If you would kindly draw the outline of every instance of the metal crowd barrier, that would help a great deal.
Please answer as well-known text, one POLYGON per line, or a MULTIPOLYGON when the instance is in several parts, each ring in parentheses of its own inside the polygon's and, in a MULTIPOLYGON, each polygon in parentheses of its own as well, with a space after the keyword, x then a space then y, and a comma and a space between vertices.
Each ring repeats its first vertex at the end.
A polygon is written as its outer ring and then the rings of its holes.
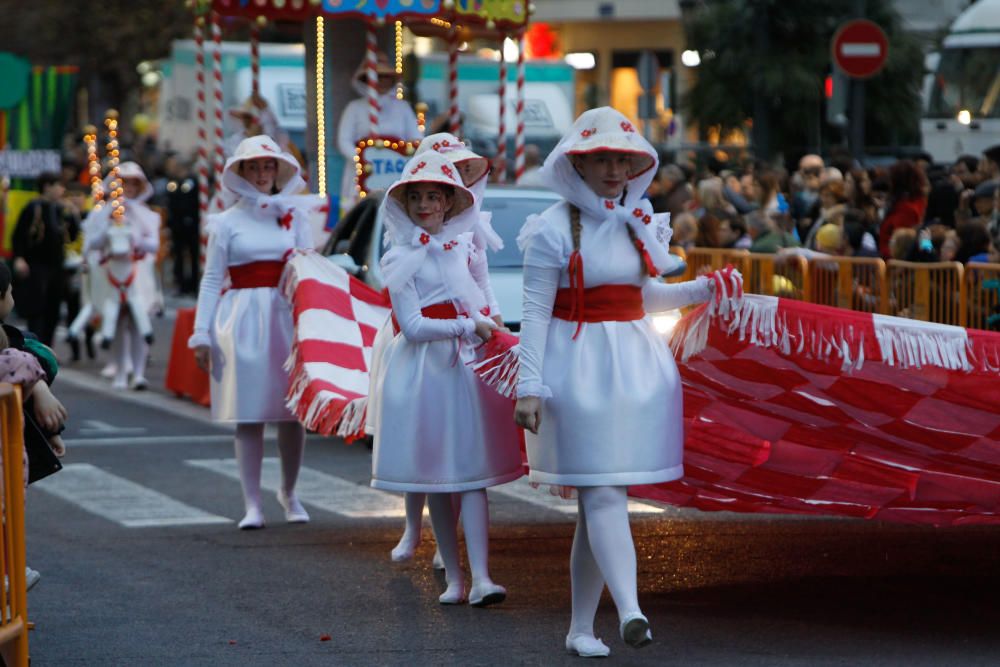
POLYGON ((963 279, 964 268, 960 262, 923 263, 888 260, 889 314, 912 319, 966 327, 966 284, 963 279))
POLYGON ((2 491, 1 495, 3 516, 0 537, 0 567, 4 581, 3 598, 0 602, 0 654, 8 667, 28 667, 28 636, 24 510, 23 426, 20 388, 2 382, 0 389, 0 446, 2 457, 2 491))
POLYGON ((1000 264, 970 263, 965 267, 966 317, 967 327, 991 330, 1000 330, 1000 264))
POLYGON ((885 314, 889 311, 889 299, 886 264, 881 258, 834 257, 829 259, 816 259, 808 263, 809 281, 809 289, 805 298, 808 302, 858 311, 885 314))
POLYGON ((746 292, 796 299, 853 310, 982 329, 1000 330, 1000 264, 971 263, 966 266, 956 262, 920 263, 874 258, 828 257, 806 260, 803 256, 754 253, 743 250, 694 247, 686 251, 687 271, 679 280, 691 280, 701 273, 723 268, 729 263, 743 273, 746 292))

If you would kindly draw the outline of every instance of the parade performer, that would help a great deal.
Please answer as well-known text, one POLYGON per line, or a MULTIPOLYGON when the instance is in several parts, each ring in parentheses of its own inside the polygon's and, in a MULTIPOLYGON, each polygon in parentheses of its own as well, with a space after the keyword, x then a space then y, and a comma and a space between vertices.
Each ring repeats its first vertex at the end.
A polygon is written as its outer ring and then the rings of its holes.
MULTIPOLYGON (((128 372, 131 367, 133 388, 139 390, 148 388, 145 371, 153 331, 149 316, 150 311, 149 290, 140 289, 140 273, 150 271, 149 265, 142 264, 147 256, 152 255, 154 259, 159 247, 159 215, 148 208, 144 202, 152 195, 153 189, 140 166, 133 162, 125 162, 119 166, 119 176, 122 181, 124 214, 120 221, 115 219, 110 205, 91 212, 84 222, 84 255, 99 254, 97 272, 102 273, 110 288, 103 290, 102 301, 94 305, 102 317, 101 330, 102 348, 111 347, 116 371, 112 385, 115 389, 123 389, 129 386, 128 372)), ((88 317, 82 310, 77 319, 88 317)))
POLYGON ((637 648, 651 642, 650 627, 638 604, 635 552, 628 522, 626 486, 674 480, 682 476, 682 432, 681 387, 674 359, 645 313, 668 310, 709 299, 712 292, 708 278, 670 285, 656 279, 672 264, 667 248, 671 233, 668 214, 653 214, 649 200, 640 199, 656 173, 657 153, 622 114, 606 106, 583 113, 545 161, 542 172, 548 186, 566 199, 527 221, 517 241, 525 251, 524 300, 515 419, 525 428, 530 477, 533 482, 577 487, 578 518, 571 556, 572 619, 565 646, 580 656, 607 656, 610 649, 594 635, 593 622, 605 582, 618 609, 621 638, 637 648))
POLYGON ((468 267, 473 245, 468 229, 455 224, 474 203, 472 193, 463 185, 452 162, 440 154, 429 152, 410 159, 402 178, 390 188, 382 204, 387 237, 392 246, 381 263, 401 335, 394 337, 384 350, 381 387, 371 398, 376 411, 372 486, 380 489, 427 494, 432 523, 445 567, 447 590, 438 598, 442 604, 458 604, 466 600, 477 606, 499 603, 507 596, 504 588, 492 582, 488 570, 488 506, 485 488, 516 479, 523 474, 518 444, 519 436, 511 420, 511 403, 484 385, 465 363, 474 361, 474 348, 491 337, 497 325, 487 316, 486 303, 468 267), (460 508, 473 582, 467 599, 460 564, 451 494, 460 494, 460 508))
MULTIPOLYGON (((448 222, 454 228, 471 228, 473 235, 473 250, 470 268, 490 310, 489 314, 500 327, 504 324, 489 280, 486 247, 496 250, 503 247, 503 242, 490 225, 491 215, 480 211, 489 169, 489 161, 467 148, 465 144, 452 134, 440 133, 425 137, 421 142, 414 156, 435 151, 447 157, 456 167, 464 184, 474 196, 474 205, 448 222)), ((392 561, 407 561, 412 557, 421 537, 423 508, 426 496, 422 493, 406 493, 405 497, 406 523, 404 533, 391 553, 392 561)), ((373 349, 372 386, 377 387, 380 381, 381 355, 387 342, 394 334, 390 322, 380 330, 373 349)), ((433 560, 435 568, 442 569, 443 565, 438 551, 433 560)), ((374 414, 370 408, 368 416, 368 425, 374 424, 374 414)))
POLYGON ((297 160, 280 149, 272 139, 262 135, 244 139, 224 167, 223 186, 239 197, 237 203, 221 214, 211 216, 205 272, 200 285, 194 331, 187 344, 194 349, 198 365, 210 372, 212 417, 217 421, 236 422, 236 448, 246 512, 239 524, 240 529, 262 528, 265 523, 259 496, 265 423, 277 423, 282 480, 278 498, 288 522, 305 523, 310 518, 296 497, 295 486, 304 453, 305 431, 285 405, 290 376, 283 366, 290 353, 293 330, 291 309, 277 288, 287 256, 296 249, 311 249, 313 244, 307 219, 293 210, 286 199, 304 186, 297 160), (220 295, 227 270, 233 287, 220 295))
POLYGON ((376 87, 378 101, 377 128, 371 128, 366 83, 366 64, 363 59, 355 73, 353 85, 361 97, 353 100, 344 108, 338 125, 337 146, 345 161, 340 194, 340 210, 345 211, 358 202, 358 196, 355 184, 354 158, 358 141, 374 133, 378 136, 392 137, 407 141, 417 141, 421 136, 415 115, 408 102, 396 98, 395 89, 400 77, 384 52, 378 52, 376 70, 378 77, 376 87))

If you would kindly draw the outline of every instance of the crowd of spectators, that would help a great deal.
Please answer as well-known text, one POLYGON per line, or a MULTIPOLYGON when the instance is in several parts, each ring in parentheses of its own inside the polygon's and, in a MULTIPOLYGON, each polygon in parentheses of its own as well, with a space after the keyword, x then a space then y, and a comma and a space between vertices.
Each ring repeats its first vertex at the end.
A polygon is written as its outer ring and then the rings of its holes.
POLYGON ((865 257, 918 261, 1000 262, 1000 146, 994 146, 980 156, 962 155, 951 165, 935 166, 927 156, 899 160, 892 165, 864 168, 847 158, 825 162, 821 155, 803 155, 794 173, 757 162, 731 166, 713 157, 701 171, 683 162, 663 166, 649 193, 655 211, 672 213, 674 233, 672 242, 686 250, 695 247, 747 249, 752 252, 865 257))

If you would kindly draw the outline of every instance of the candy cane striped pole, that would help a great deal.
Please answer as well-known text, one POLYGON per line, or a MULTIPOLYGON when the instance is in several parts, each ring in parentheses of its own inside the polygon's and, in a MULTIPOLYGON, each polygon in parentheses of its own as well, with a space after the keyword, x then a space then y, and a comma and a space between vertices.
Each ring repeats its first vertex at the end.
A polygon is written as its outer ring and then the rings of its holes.
POLYGON ((377 41, 376 28, 373 22, 369 22, 366 27, 366 87, 369 115, 370 136, 378 135, 378 123, 379 107, 377 91, 377 41))
POLYGON ((506 164, 507 142, 506 117, 506 90, 508 74, 508 69, 503 48, 506 36, 502 34, 500 51, 499 88, 498 96, 499 101, 498 149, 496 154, 495 167, 498 182, 502 183, 506 182, 506 164))
MULTIPOLYGON (((211 27, 214 50, 212 56, 213 111, 214 119, 214 168, 216 193, 220 192, 225 159, 223 113, 223 102, 221 52, 221 24, 220 15, 216 12, 211 13, 211 27)), ((224 209, 222 197, 215 197, 216 208, 219 212, 224 209)))
POLYGON ((448 30, 448 66, 449 96, 449 132, 456 136, 460 136, 460 121, 458 97, 457 70, 458 45, 457 32, 457 27, 454 16, 448 30))
POLYGON ((208 152, 205 80, 205 59, 203 17, 197 16, 194 23, 196 95, 196 109, 198 142, 197 153, 198 196, 200 217, 203 222, 208 212, 209 200, 209 165, 208 152))
POLYGON ((260 28, 259 23, 255 20, 251 20, 250 41, 251 77, 252 96, 255 100, 260 96, 260 28))
POLYGON ((516 121, 515 148, 515 183, 519 182, 525 170, 524 157, 525 134, 524 129, 524 94, 525 72, 525 43, 523 30, 519 35, 518 40, 517 78, 516 85, 516 105, 515 109, 516 121))

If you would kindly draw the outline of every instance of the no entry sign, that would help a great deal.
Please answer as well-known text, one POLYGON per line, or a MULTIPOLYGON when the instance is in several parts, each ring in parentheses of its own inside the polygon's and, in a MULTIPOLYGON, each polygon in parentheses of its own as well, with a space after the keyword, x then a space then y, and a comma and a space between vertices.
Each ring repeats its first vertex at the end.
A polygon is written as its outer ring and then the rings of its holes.
POLYGON ((888 38, 880 26, 869 20, 859 19, 850 21, 840 26, 834 35, 832 42, 832 55, 835 65, 847 76, 855 78, 868 78, 880 71, 886 62, 888 54, 888 38))

